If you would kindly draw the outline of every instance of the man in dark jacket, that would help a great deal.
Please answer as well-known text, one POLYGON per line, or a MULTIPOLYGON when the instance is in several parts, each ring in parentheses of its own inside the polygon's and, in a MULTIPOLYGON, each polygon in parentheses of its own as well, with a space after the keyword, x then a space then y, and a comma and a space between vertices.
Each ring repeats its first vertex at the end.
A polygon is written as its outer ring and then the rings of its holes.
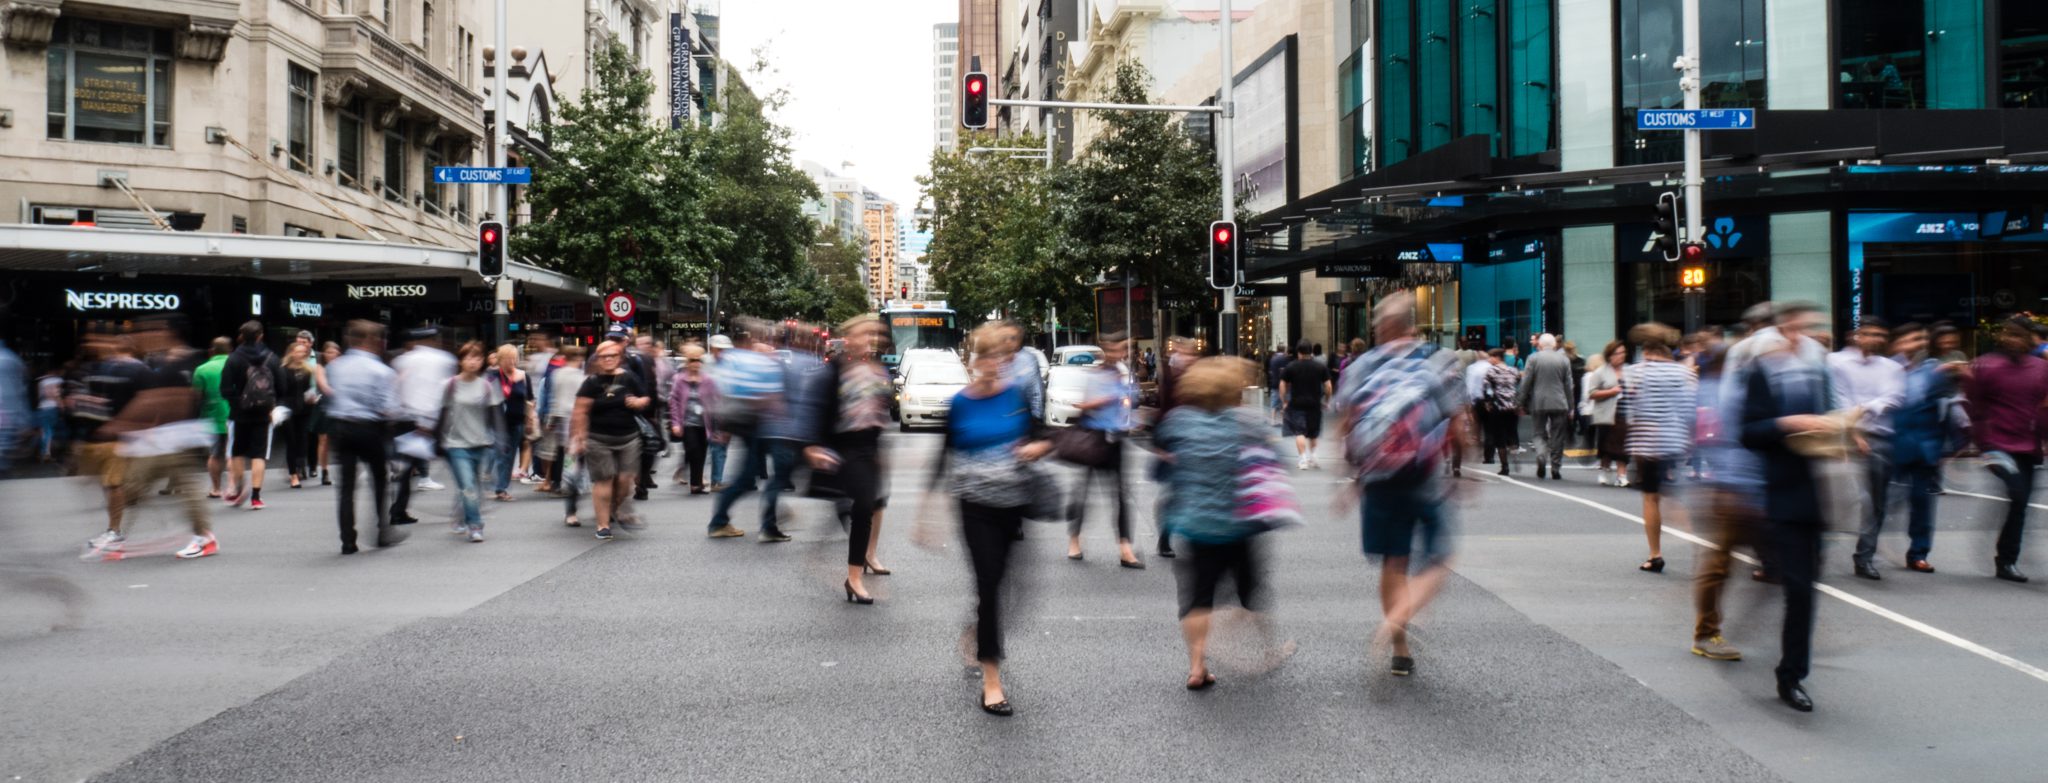
POLYGON ((239 328, 236 348, 228 357, 222 369, 220 391, 229 408, 228 455, 230 459, 226 484, 238 489, 224 499, 231 505, 238 506, 246 494, 252 510, 265 508, 260 494, 271 441, 272 410, 279 406, 286 380, 279 359, 263 342, 264 328, 260 321, 250 320, 239 328), (246 483, 243 478, 244 469, 248 471, 246 483))
POLYGON ((1811 712, 1814 705, 1801 684, 1809 672, 1821 535, 1825 525, 1811 459, 1793 448, 1793 436, 1826 431, 1832 424, 1824 415, 1830 406, 1824 367, 1807 357, 1815 352, 1803 349, 1809 334, 1823 324, 1817 305, 1791 302, 1780 309, 1777 326, 1782 337, 1763 350, 1747 380, 1741 415, 1740 442, 1760 459, 1765 479, 1764 508, 1776 547, 1775 564, 1785 592, 1786 607, 1782 637, 1783 656, 1776 670, 1779 698, 1797 711, 1811 712))

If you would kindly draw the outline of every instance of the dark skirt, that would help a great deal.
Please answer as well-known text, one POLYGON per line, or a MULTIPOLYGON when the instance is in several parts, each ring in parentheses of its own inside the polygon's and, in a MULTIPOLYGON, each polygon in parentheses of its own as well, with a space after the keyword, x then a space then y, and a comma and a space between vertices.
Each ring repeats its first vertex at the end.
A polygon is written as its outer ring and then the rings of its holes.
POLYGON ((1602 460, 1626 462, 1628 458, 1626 447, 1627 427, 1625 417, 1617 413, 1614 425, 1594 425, 1594 440, 1598 458, 1602 460))

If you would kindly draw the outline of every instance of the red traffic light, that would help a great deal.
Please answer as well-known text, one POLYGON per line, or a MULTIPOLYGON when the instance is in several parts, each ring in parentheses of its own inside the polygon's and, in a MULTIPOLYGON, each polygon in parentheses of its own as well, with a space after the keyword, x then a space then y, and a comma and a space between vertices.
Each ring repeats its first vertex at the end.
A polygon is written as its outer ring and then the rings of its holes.
POLYGON ((1217 244, 1226 244, 1230 242, 1232 238, 1232 228, 1227 225, 1217 227, 1214 233, 1214 239, 1217 244))
POLYGON ((967 89, 972 94, 979 94, 983 92, 985 85, 984 80, 977 78, 970 78, 967 82, 967 89))
POLYGON ((1693 263, 1703 261, 1706 255, 1706 249, 1703 245, 1696 243, 1687 243, 1682 248, 1682 258, 1684 262, 1693 263))
POLYGON ((498 239, 498 234, 496 230, 492 228, 487 228, 482 231, 481 238, 483 242, 490 243, 495 243, 498 239))

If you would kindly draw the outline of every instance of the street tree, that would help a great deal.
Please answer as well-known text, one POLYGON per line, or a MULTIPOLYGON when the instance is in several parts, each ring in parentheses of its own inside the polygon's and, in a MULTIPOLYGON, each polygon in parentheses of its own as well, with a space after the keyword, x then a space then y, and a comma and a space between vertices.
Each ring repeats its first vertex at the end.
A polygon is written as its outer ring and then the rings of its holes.
MULTIPOLYGON (((945 291, 956 310, 974 316, 999 311, 1026 325, 1043 324, 1055 306, 1070 320, 1086 311, 1088 276, 1084 270, 1054 251, 1059 240, 1051 211, 1058 171, 1048 172, 1042 161, 1017 158, 1003 154, 970 155, 966 143, 958 153, 933 152, 929 173, 918 179, 931 213, 919 228, 933 233, 926 257, 936 286, 945 291)), ((1027 148, 1043 145, 1043 138, 1026 134, 1001 138, 1000 146, 1027 148)))
MULTIPOLYGON (((712 183, 704 207, 707 220, 729 233, 715 251, 713 265, 721 290, 721 311, 772 317, 821 317, 831 298, 824 279, 805 261, 812 256, 816 224, 804 211, 805 202, 820 197, 814 182, 791 159, 790 131, 775 122, 772 115, 786 103, 787 92, 780 90, 758 97, 742 79, 732 79, 723 88, 724 114, 714 127, 702 132, 702 162, 712 183)), ((763 75, 768 67, 763 56, 749 72, 763 75)))
POLYGON ((717 251, 731 244, 733 232, 706 220, 705 207, 713 185, 703 172, 702 153, 690 130, 671 130, 647 111, 655 89, 645 73, 635 68, 626 48, 615 40, 592 53, 590 85, 580 96, 563 104, 556 122, 548 131, 550 159, 537 166, 526 196, 534 220, 512 231, 514 254, 606 289, 702 285, 717 251))
MULTIPOLYGON (((1220 181, 1213 151, 1192 137, 1177 116, 1162 112, 1103 111, 1103 130, 1075 163, 1060 170, 1051 205, 1052 218, 1058 227, 1056 253, 1086 272, 1114 281, 1130 270, 1136 283, 1150 287, 1154 303, 1205 301, 1210 292, 1205 281, 1206 227, 1220 215, 1220 181)), ((1129 104, 1150 104, 1148 73, 1142 64, 1127 60, 1118 65, 1113 86, 1099 100, 1129 104)))

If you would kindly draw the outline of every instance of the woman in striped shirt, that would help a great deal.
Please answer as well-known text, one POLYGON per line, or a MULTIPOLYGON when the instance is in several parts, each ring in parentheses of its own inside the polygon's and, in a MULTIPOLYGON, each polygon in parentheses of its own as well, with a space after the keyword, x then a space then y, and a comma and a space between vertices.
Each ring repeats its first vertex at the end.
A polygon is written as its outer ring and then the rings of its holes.
POLYGON ((1661 554, 1661 490, 1674 469, 1691 449, 1696 415, 1697 379, 1690 367, 1673 361, 1672 349, 1679 336, 1672 327, 1649 322, 1631 329, 1630 340, 1639 346, 1642 361, 1625 368, 1622 374, 1623 414, 1628 422, 1626 451, 1637 472, 1634 484, 1643 492, 1643 515, 1650 555, 1639 570, 1661 573, 1665 564, 1661 554))

